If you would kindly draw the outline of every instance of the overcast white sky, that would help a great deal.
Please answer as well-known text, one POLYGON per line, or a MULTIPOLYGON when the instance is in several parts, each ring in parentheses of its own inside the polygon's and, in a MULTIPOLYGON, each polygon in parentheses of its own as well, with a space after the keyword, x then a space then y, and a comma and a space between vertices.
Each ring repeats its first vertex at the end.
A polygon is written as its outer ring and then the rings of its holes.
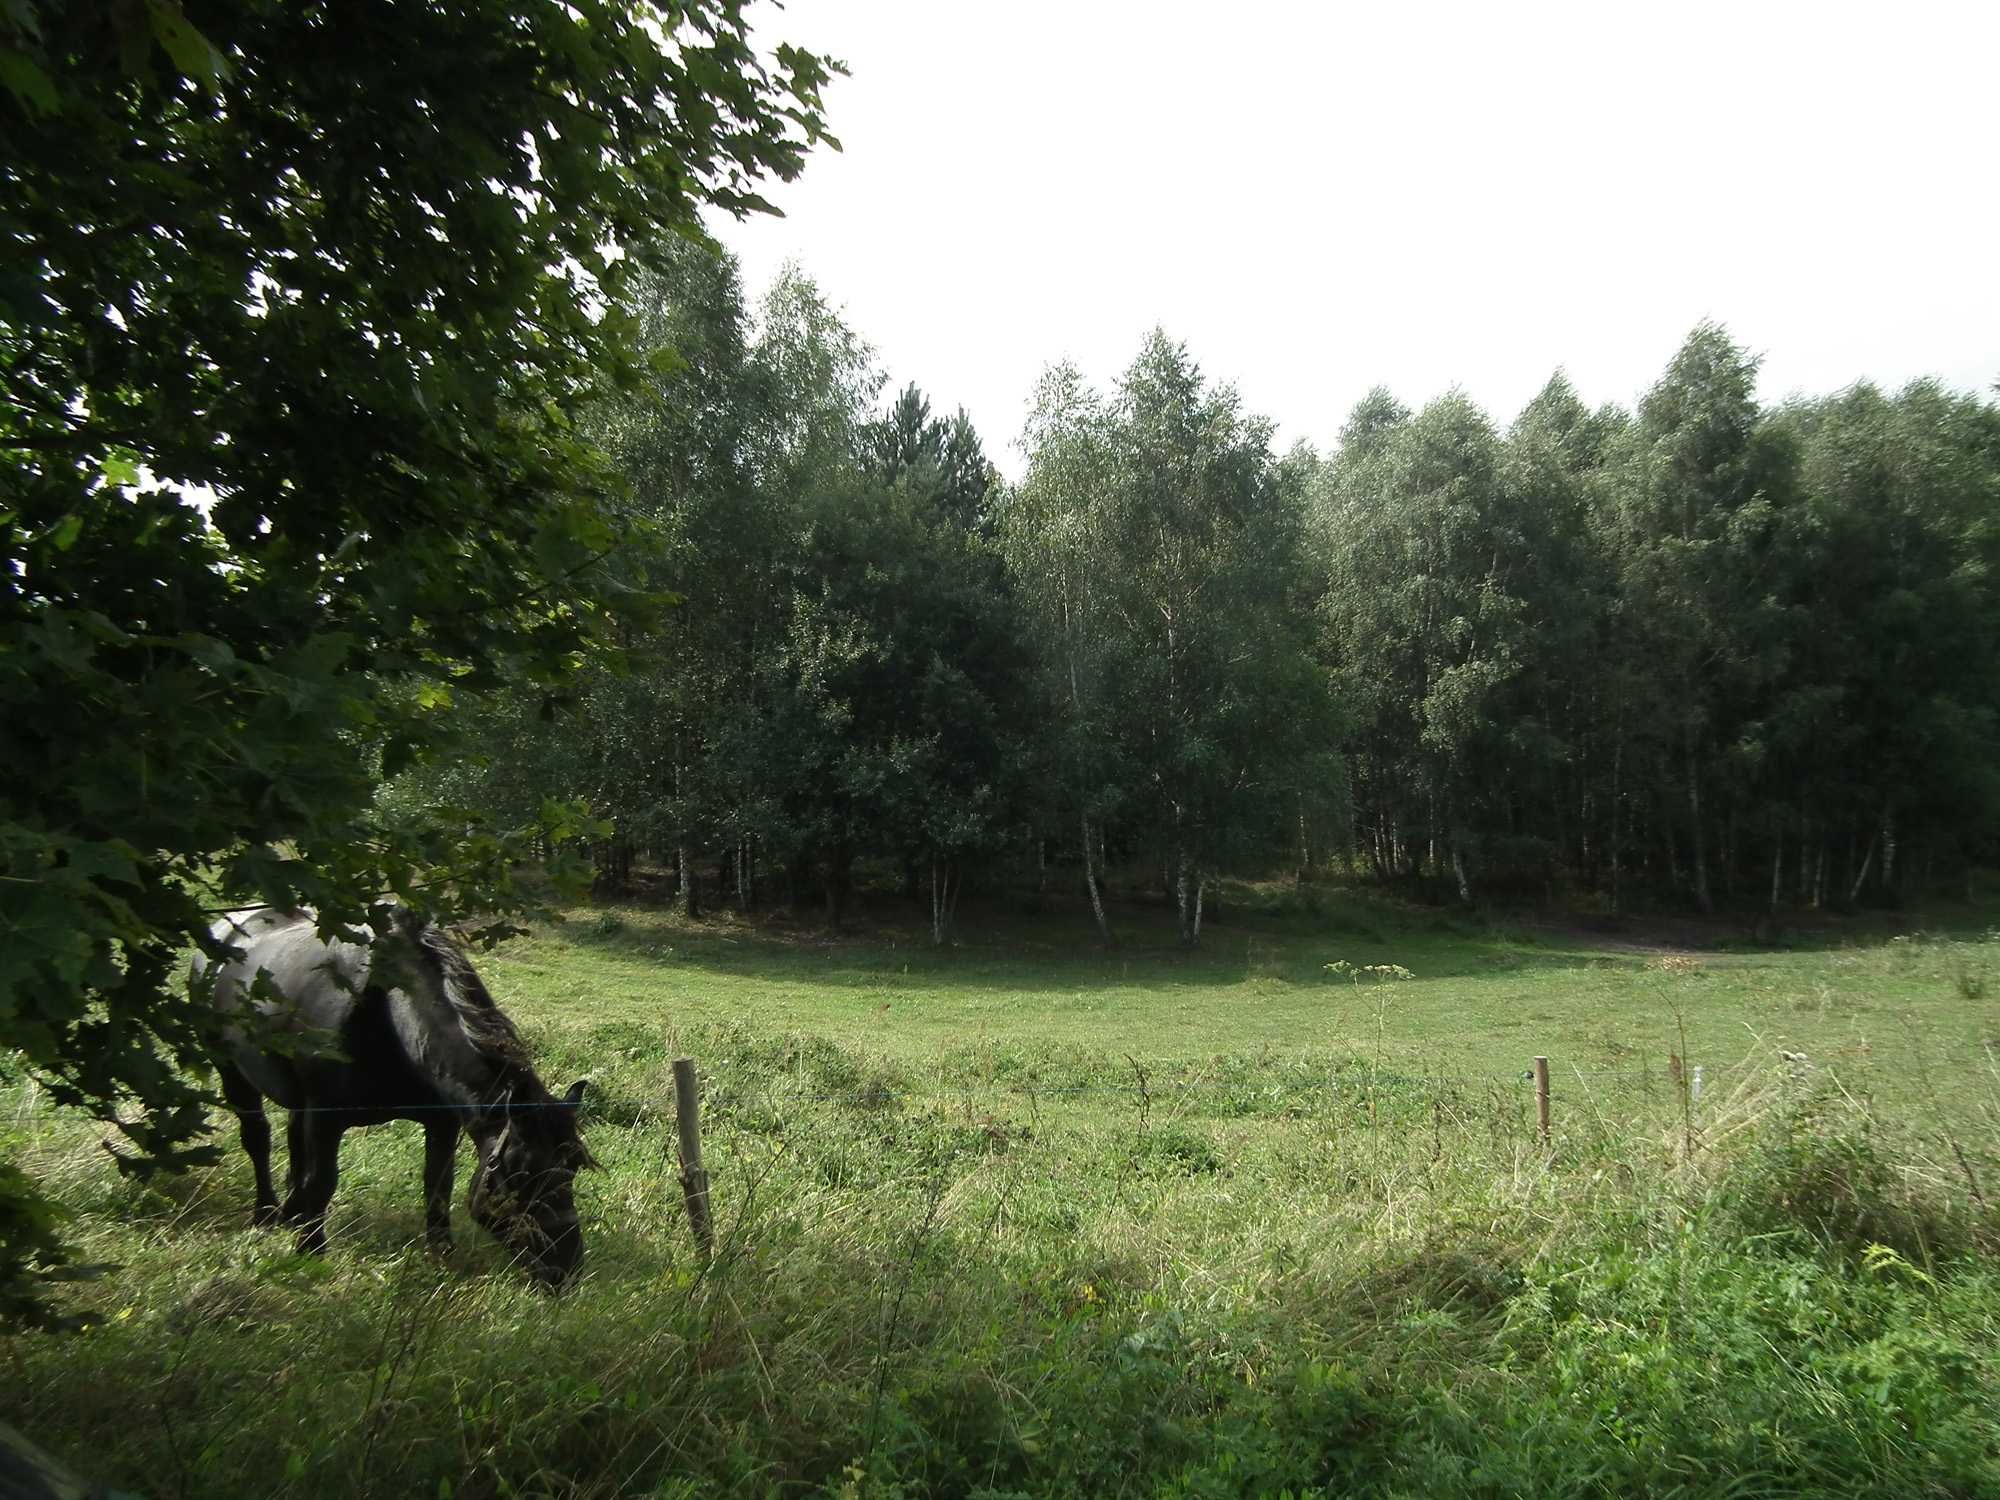
POLYGON ((826 102, 844 152, 816 152, 801 180, 771 194, 786 218, 718 226, 757 296, 787 258, 796 259, 876 350, 894 388, 915 379, 942 412, 963 403, 1001 468, 1019 474, 1016 440, 1037 373, 1065 357, 1108 388, 1155 323, 1185 342, 1210 378, 1236 382, 1248 407, 1277 421, 1280 450, 1300 437, 1328 449, 1351 405, 1378 382, 1413 406, 1459 384, 1503 426, 1560 365, 1589 402, 1636 400, 1696 321, 1714 317, 1763 359, 1762 398, 1836 390, 1863 376, 1891 386, 1925 373, 1981 391, 2000 378, 1999 3, 1873 3, 1283 4, 1102 4, 1081 0, 798 0, 755 12, 760 45, 786 39, 847 61, 826 102))

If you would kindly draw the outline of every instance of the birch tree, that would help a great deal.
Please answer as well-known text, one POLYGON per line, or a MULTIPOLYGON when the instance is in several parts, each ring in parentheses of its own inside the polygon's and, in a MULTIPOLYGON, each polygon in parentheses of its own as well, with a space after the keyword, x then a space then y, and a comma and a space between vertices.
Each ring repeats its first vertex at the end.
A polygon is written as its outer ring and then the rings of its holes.
POLYGON ((1124 803, 1124 779, 1113 697, 1114 625, 1108 573, 1115 563, 1105 525, 1115 473, 1108 411, 1073 366, 1054 365, 1041 376, 1022 440, 1028 467, 1020 485, 1010 491, 999 517, 998 536, 1038 675, 1039 695, 1050 731, 1042 737, 1045 769, 1035 802, 1037 818, 1065 820, 1077 835, 1086 890, 1100 940, 1111 940, 1100 882, 1102 830, 1124 803))
POLYGON ((1168 876, 1182 943, 1199 943, 1206 890, 1216 874, 1245 853, 1278 837, 1284 788, 1315 747, 1331 747, 1333 721, 1322 678, 1308 670, 1307 622, 1291 608, 1300 554, 1301 498, 1280 485, 1266 421, 1244 415, 1233 387, 1210 387, 1183 347, 1156 330, 1122 379, 1109 426, 1112 479, 1099 525, 1110 565, 1106 579, 1118 727, 1131 756, 1147 830, 1168 876))

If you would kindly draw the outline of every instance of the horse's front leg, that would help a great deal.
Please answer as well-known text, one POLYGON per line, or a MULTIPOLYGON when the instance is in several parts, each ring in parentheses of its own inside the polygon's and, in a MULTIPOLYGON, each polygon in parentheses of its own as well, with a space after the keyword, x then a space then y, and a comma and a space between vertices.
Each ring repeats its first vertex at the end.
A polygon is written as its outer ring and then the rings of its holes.
POLYGON ((424 1192, 427 1244, 433 1252, 442 1254, 450 1248, 450 1204, 460 1126, 455 1118, 444 1116, 425 1122, 424 1192))
POLYGON ((270 1161, 271 1131, 261 1094, 233 1064, 218 1062, 218 1076, 225 1101, 237 1113, 241 1144, 252 1163, 255 1180, 255 1199, 252 1225, 263 1226, 279 1222, 279 1211, 272 1180, 270 1161))
POLYGON ((339 1145, 346 1126, 329 1114, 300 1109, 293 1113, 289 1135, 294 1154, 291 1164, 292 1189, 281 1211, 286 1221, 300 1228, 298 1248, 300 1254, 325 1252, 324 1218, 337 1183, 339 1145))

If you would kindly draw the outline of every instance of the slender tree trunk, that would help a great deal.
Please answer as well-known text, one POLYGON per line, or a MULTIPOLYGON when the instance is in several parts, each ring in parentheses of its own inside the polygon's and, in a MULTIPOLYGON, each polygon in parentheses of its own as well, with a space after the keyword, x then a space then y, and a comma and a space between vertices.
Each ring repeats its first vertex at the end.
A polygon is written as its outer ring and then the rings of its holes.
POLYGON ((1782 825, 1776 830, 1773 847, 1769 908, 1774 914, 1779 907, 1781 896, 1782 866, 1784 847, 1784 838, 1782 825))
POLYGON ((1198 947, 1200 940, 1206 879, 1198 877, 1196 881, 1190 944, 1198 947))
POLYGON ((827 908, 830 924, 835 927, 843 925, 848 911, 851 889, 852 847, 843 839, 835 844, 829 863, 827 899, 827 908))
POLYGON ((1472 904, 1472 895, 1460 845, 1457 839, 1453 838, 1450 842, 1450 860, 1457 887, 1459 899, 1464 905, 1472 904))
POLYGON ((1593 845, 1591 835, 1591 818, 1594 808, 1589 792, 1585 790, 1582 794, 1577 814, 1578 846, 1575 868, 1580 881, 1585 887, 1594 887, 1596 871, 1593 865, 1593 845))
POLYGON ((1681 874, 1678 846, 1675 836, 1674 818, 1669 816, 1662 819, 1662 831, 1667 859, 1669 884, 1677 893, 1683 884, 1681 874))
POLYGON ((676 854, 677 869, 683 912, 688 919, 697 919, 700 915, 700 904, 698 890, 698 878, 690 846, 683 835, 677 845, 676 854))
POLYGON ((592 845, 592 859, 594 867, 593 890, 597 895, 611 896, 624 894, 628 888, 630 866, 629 847, 621 837, 615 836, 592 845))
MULTIPOLYGON (((683 827, 676 834, 676 863, 684 916, 692 921, 700 916, 698 885, 687 829, 683 827)), ((685 768, 682 761, 682 745, 677 734, 674 741, 672 774, 675 797, 681 804, 681 812, 685 817, 685 768)))
POLYGON ((1852 882, 1848 899, 1850 905, 1857 903, 1875 859, 1879 838, 1879 834, 1871 837, 1862 863, 1852 882))
POLYGON ((1081 819, 1082 842, 1086 883, 1095 922, 1101 942, 1110 943, 1110 936, 1097 875, 1098 846, 1087 812, 1081 819))
POLYGON ((1897 848, 1893 817, 1893 802, 1885 802, 1880 833, 1882 856, 1881 885, 1886 890, 1892 889, 1894 882, 1897 848))
POLYGON ((1615 915, 1620 913, 1623 833, 1622 829, 1623 801, 1621 785, 1623 737, 1620 731, 1614 742, 1610 814, 1609 864, 1610 874, 1611 911, 1615 915))
MULTIPOLYGON (((1561 770, 1551 757, 1541 761, 1541 773, 1545 776, 1553 835, 1551 847, 1554 852, 1552 863, 1568 863, 1570 852, 1567 825, 1568 798, 1561 770)), ((1545 692, 1542 696, 1542 715, 1545 746, 1553 746, 1556 742, 1553 726, 1554 717, 1545 692)))
POLYGON ((1714 905, 1710 890, 1704 840, 1703 817, 1694 742, 1690 731, 1686 741, 1688 791, 1691 833, 1690 851, 1693 881, 1693 891, 1698 909, 1705 915, 1713 914, 1714 905))
POLYGON ((1174 876, 1173 889, 1175 897, 1180 941, 1183 946, 1192 946, 1193 936, 1189 882, 1188 858, 1184 846, 1177 845, 1174 863, 1174 876))

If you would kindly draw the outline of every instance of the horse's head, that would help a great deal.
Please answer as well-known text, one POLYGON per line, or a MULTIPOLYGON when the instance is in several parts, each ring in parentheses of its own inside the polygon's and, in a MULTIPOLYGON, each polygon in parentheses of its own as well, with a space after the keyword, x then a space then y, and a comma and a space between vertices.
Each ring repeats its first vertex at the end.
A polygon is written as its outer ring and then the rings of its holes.
POLYGON ((563 1099, 550 1098, 537 1086, 538 1099, 518 1099, 511 1093, 474 1131, 477 1159, 468 1196, 470 1216, 514 1251, 535 1278, 550 1288, 560 1288, 576 1274, 582 1258, 582 1238, 572 1190, 576 1171, 597 1164, 580 1137, 577 1120, 585 1083, 579 1080, 563 1099))

